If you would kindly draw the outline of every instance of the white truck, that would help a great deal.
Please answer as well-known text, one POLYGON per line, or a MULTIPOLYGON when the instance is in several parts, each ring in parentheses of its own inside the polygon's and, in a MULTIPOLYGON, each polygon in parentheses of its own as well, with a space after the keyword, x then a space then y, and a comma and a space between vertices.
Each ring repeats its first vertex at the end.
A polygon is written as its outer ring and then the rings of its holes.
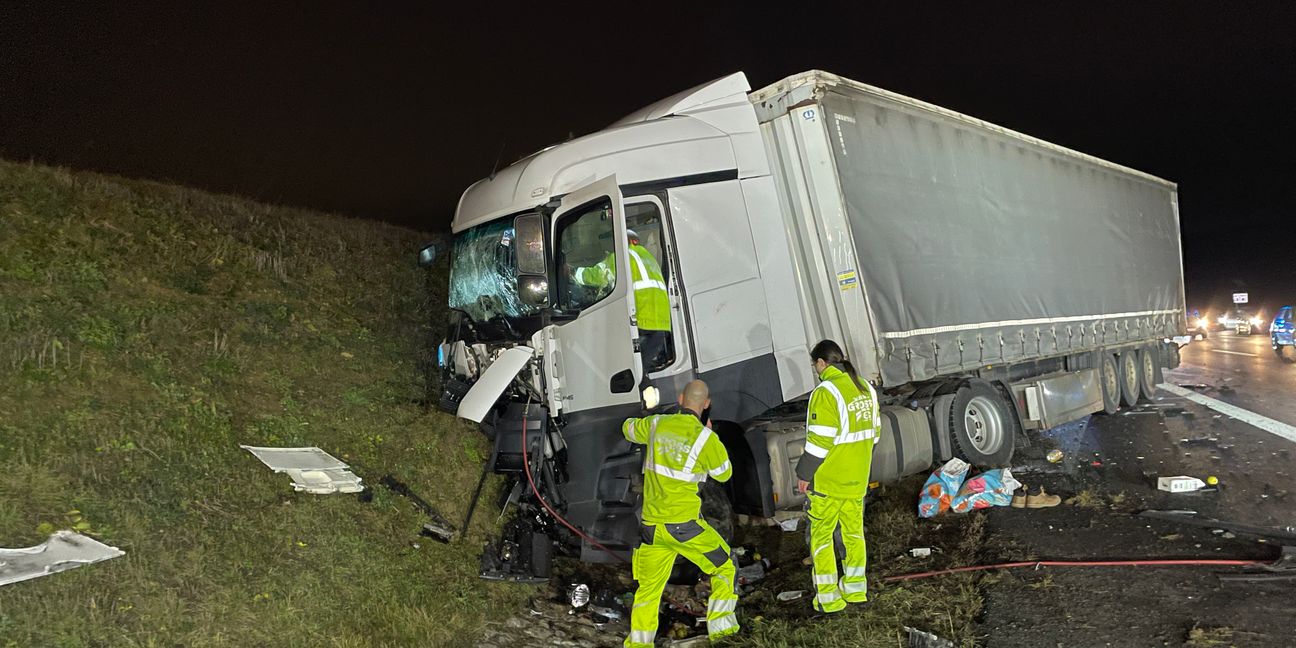
POLYGON ((621 421, 673 402, 682 385, 697 377, 713 391, 712 426, 728 449, 736 474, 726 485, 703 482, 704 512, 724 529, 734 512, 767 517, 802 505, 793 470, 803 448, 805 400, 816 384, 807 350, 821 338, 835 339, 882 396, 884 433, 874 455, 873 480, 895 479, 956 455, 980 466, 1007 465, 1025 429, 1047 428, 1097 412, 1114 412, 1151 395, 1163 369, 1179 365, 1172 337, 1184 334, 1184 300, 1176 186, 1170 182, 927 103, 816 70, 752 91, 741 72, 694 88, 640 110, 595 133, 542 150, 468 187, 453 218, 449 335, 439 351, 446 378, 442 406, 480 424, 496 445, 488 468, 517 478, 513 497, 530 515, 525 533, 547 534, 593 561, 628 552, 636 543, 642 449, 621 438, 621 421), (673 313, 668 359, 643 379, 626 230, 632 228, 663 268, 673 313), (573 282, 571 271, 609 257, 615 259, 615 284, 594 288, 573 282))

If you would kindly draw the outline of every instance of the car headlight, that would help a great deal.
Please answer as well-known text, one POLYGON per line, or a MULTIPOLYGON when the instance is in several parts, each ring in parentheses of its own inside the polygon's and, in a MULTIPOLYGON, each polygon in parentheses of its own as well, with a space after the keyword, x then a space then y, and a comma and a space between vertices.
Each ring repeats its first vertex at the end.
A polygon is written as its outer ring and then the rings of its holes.
POLYGON ((1263 320, 1261 318, 1257 317, 1252 317, 1249 322, 1253 325, 1257 325, 1257 326, 1261 324, 1263 320))

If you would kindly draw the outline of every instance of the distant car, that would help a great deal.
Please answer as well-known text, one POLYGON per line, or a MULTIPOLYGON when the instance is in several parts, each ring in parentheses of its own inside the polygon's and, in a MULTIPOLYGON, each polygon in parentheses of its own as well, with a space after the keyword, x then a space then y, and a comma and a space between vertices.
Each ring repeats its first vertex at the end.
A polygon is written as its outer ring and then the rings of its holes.
POLYGON ((1187 321, 1187 334, 1191 337, 1201 336, 1201 339, 1208 339, 1212 324, 1209 319, 1203 317, 1197 318, 1189 317, 1187 321))
POLYGON ((1292 306, 1284 306, 1278 313, 1270 327, 1271 342, 1274 352, 1279 358, 1291 361, 1296 359, 1296 349, 1287 352, 1288 347, 1296 347, 1296 321, 1292 306))
POLYGON ((1249 313, 1239 309, 1235 310, 1220 317, 1218 322, 1224 330, 1231 330, 1238 335, 1250 335, 1262 330, 1262 326, 1264 321, 1258 314, 1249 313))

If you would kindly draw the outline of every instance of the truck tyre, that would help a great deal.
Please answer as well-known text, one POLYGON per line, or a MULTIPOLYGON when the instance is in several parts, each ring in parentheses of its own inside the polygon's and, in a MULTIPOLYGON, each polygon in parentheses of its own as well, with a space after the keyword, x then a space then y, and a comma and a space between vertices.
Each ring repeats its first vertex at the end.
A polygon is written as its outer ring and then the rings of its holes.
POLYGON ((1103 413, 1110 415, 1118 412, 1120 404, 1120 379, 1116 361, 1112 354, 1100 351, 1098 363, 1099 375, 1103 399, 1103 413))
POLYGON ((949 416, 949 430, 956 454, 975 466, 988 467, 1007 465, 1013 455, 1015 426, 1011 418, 1011 406, 993 386, 981 380, 974 379, 967 382, 955 392, 949 416))
POLYGON ((1137 349, 1126 349, 1118 355, 1118 375, 1120 379, 1120 403, 1126 406, 1137 406, 1140 394, 1139 363, 1137 349))
POLYGON ((1274 353, 1279 360, 1289 363, 1296 362, 1296 349, 1289 349, 1289 346, 1280 344, 1274 336, 1271 340, 1274 353))
POLYGON ((727 543, 733 542, 735 519, 732 503, 722 486, 715 482, 707 480, 701 483, 699 489, 699 496, 701 500, 700 514, 727 543))
POLYGON ((1156 386, 1162 382, 1162 369, 1159 354, 1154 347, 1143 347, 1138 353, 1140 372, 1140 391, 1144 400, 1151 401, 1155 399, 1156 386))

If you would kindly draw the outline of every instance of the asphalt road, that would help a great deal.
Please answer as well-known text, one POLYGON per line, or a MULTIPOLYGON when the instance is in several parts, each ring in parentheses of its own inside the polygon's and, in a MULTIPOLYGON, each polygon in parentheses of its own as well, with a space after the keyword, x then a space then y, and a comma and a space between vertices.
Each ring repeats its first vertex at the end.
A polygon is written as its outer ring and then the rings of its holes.
MULTIPOLYGON (((1012 471, 1021 482, 1069 497, 1086 493, 1096 506, 1067 505, 1039 511, 997 511, 989 517, 987 560, 1021 560, 1023 556, 1064 560, 1211 558, 1276 559, 1279 549, 1275 542, 1221 528, 1202 528, 1137 517, 1139 510, 1191 510, 1229 523, 1296 528, 1296 363, 1286 363, 1272 353, 1267 335, 1241 336, 1223 332, 1181 348, 1181 367, 1167 372, 1154 400, 1109 416, 1097 415, 1042 433, 1032 447, 1020 449, 1012 471), (1157 476, 1218 477, 1220 488, 1208 492, 1171 494, 1155 489, 1157 476), (1043 453, 1056 446, 1066 457, 1060 464, 1049 464, 1043 453)), ((987 588, 982 628, 987 646, 1181 646, 1197 631, 1224 632, 1221 643, 1191 645, 1296 646, 1296 618, 1290 604, 1296 584, 1226 585, 1216 579, 1217 568, 1175 568, 1018 570, 987 588)))

